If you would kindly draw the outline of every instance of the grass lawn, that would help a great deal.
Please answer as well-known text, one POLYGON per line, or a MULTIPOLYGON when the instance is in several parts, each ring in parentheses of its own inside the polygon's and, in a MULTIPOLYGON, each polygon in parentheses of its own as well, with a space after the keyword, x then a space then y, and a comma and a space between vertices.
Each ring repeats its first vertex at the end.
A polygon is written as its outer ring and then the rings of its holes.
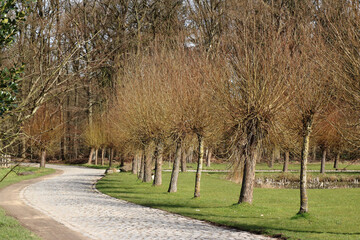
MULTIPOLYGON (((359 178, 359 174, 351 172, 329 172, 322 174, 319 172, 309 172, 308 174, 307 172, 308 179, 310 178, 314 178, 318 177, 321 182, 323 179, 335 177, 339 180, 340 179, 349 179, 349 177, 351 182, 353 178, 359 178)), ((275 179, 282 178, 286 178, 292 180, 299 180, 300 176, 300 172, 286 172, 288 173, 280 172, 257 172, 255 177, 265 177, 275 179)))
MULTIPOLYGON (((203 170, 228 170, 229 168, 229 164, 227 163, 211 163, 210 167, 207 167, 205 162, 204 164, 203 162, 203 170)), ((187 169, 192 170, 196 170, 197 168, 197 163, 187 163, 187 169)), ((168 161, 165 161, 163 165, 163 169, 165 170, 169 170, 172 169, 172 162, 170 165, 168 161)))
MULTIPOLYGON (((267 163, 259 163, 255 166, 257 170, 282 170, 283 168, 283 164, 281 163, 275 163, 272 168, 269 167, 267 163)), ((230 167, 228 163, 212 163, 210 167, 206 167, 206 164, 203 164, 203 169, 206 170, 228 170, 229 168, 230 167)), ((338 169, 356 170, 360 170, 360 164, 356 164, 349 162, 338 163, 338 169)), ((308 163, 307 168, 308 166, 308 170, 319 170, 320 172, 320 162, 315 162, 317 163, 308 163)), ((290 162, 288 169, 291 170, 300 170, 300 163, 294 163, 290 162)), ((325 169, 328 170, 335 170, 333 167, 333 162, 327 162, 325 165, 325 169)), ((198 164, 194 163, 188 163, 187 166, 188 169, 192 169, 196 170, 198 164)), ((164 169, 172 169, 172 165, 169 166, 168 162, 165 162, 163 166, 164 169)))
MULTIPOLYGON (((257 170, 274 170, 274 169, 278 170, 282 170, 283 168, 283 164, 281 163, 275 163, 271 169, 266 163, 259 163, 255 166, 257 170)), ((342 162, 338 164, 338 169, 355 170, 360 170, 360 164, 355 164, 351 162, 342 162)), ((307 167, 309 171, 310 170, 316 170, 320 171, 320 162, 317 162, 313 163, 308 163, 307 167)), ((289 170, 300 170, 300 163, 293 163, 291 161, 288 167, 289 170)), ((335 170, 333 167, 333 162, 328 161, 325 165, 325 169, 328 170, 335 170)))
MULTIPOLYGON (((90 168, 99 169, 106 169, 110 166, 108 164, 104 165, 87 164, 79 164, 78 166, 86 167, 90 168)), ((118 165, 113 166, 116 167, 118 167, 118 165)))
MULTIPOLYGON (((210 167, 207 167, 206 164, 203 164, 203 170, 230 170, 230 164, 226 163, 212 163, 210 167)), ((271 169, 266 163, 259 163, 255 166, 257 170, 283 170, 283 163, 275 163, 271 169)), ((338 164, 338 169, 355 170, 360 170, 360 164, 356 164, 349 162, 343 162, 338 164)), ((316 170, 320 171, 320 161, 315 163, 307 163, 308 170, 316 170)), ((89 164, 81 164, 78 166, 81 166, 100 169, 104 169, 109 168, 107 164, 103 166, 99 165, 89 164)), ((288 169, 291 170, 300 170, 300 163, 294 163, 290 162, 288 169)), ((163 170, 168 170, 172 169, 172 163, 165 161, 163 165, 163 170)), ((194 163, 187 163, 187 169, 192 170, 196 170, 198 164, 194 163)), ((333 162, 327 162, 325 166, 325 170, 335 170, 333 167, 333 162)), ((118 167, 120 164, 114 164, 113 167, 118 167)))
MULTIPOLYGON (((212 163, 210 167, 207 167, 205 163, 203 166, 203 169, 206 170, 227 170, 229 169, 229 165, 226 163, 219 163, 221 164, 216 163, 212 163)), ((103 165, 85 164, 79 164, 79 166, 82 166, 91 168, 102 169, 106 169, 108 168, 108 164, 103 165)), ((171 170, 172 168, 172 161, 169 165, 169 162, 165 161, 162 167, 164 171, 165 170, 171 170)), ((197 163, 187 163, 187 169, 192 170, 196 170, 197 168, 197 163)), ((112 165, 114 166, 112 167, 119 168, 119 164, 117 163, 112 165)))
POLYGON ((193 199, 195 173, 180 173, 177 193, 172 194, 166 193, 171 173, 163 173, 163 187, 154 187, 149 183, 143 183, 129 173, 115 173, 106 176, 98 182, 96 187, 102 192, 111 196, 139 204, 164 210, 195 218, 250 231, 259 232, 270 235, 281 234, 292 239, 360 239, 360 209, 358 205, 360 201, 360 189, 342 189, 308 190, 310 214, 302 217, 296 216, 299 206, 299 190, 293 189, 267 189, 255 188, 253 205, 241 205, 235 204, 239 198, 240 185, 224 180, 224 174, 214 173, 203 173, 201 185, 201 198, 193 199))
MULTIPOLYGON (((40 239, 34 234, 20 225, 15 219, 10 217, 6 216, 4 210, 0 208, 0 239, 6 239, 27 240, 40 239)), ((35 174, 31 175, 22 176, 18 176, 14 173, 9 174, 9 175, 4 181, 0 182, 0 188, 2 188, 9 185, 20 181, 37 177, 49 174, 54 172, 54 169, 42 169, 31 167, 21 167, 20 172, 31 171, 35 172, 35 174)), ((0 177, 2 178, 10 169, 0 169, 0 177)))

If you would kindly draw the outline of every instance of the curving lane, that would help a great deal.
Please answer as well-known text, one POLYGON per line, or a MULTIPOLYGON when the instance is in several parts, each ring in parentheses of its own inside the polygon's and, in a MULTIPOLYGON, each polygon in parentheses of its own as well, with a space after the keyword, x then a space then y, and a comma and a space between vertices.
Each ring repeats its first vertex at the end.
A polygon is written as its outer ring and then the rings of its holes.
POLYGON ((94 187, 94 183, 103 176, 104 170, 86 168, 71 166, 49 165, 46 166, 63 171, 63 174, 57 176, 28 186, 21 191, 20 195, 23 201, 27 204, 36 209, 51 217, 69 228, 82 234, 89 239, 102 239, 106 240, 131 239, 227 239, 261 240, 270 238, 232 229, 218 227, 199 220, 194 220, 160 210, 137 205, 110 197, 99 192, 94 187))

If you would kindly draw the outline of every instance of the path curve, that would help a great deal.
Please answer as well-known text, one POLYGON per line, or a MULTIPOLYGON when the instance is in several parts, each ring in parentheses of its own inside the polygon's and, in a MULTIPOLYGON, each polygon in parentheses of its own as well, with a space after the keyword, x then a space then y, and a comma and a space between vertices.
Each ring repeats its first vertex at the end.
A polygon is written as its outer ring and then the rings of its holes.
POLYGON ((38 236, 45 240, 65 240, 63 239, 72 240, 86 240, 88 239, 78 232, 72 230, 50 217, 35 209, 30 207, 26 204, 20 199, 20 193, 24 187, 54 176, 62 174, 62 171, 56 171, 56 173, 40 177, 33 179, 25 180, 8 186, 0 190, 0 206, 5 210, 6 214, 15 218, 19 221, 21 225, 27 228, 33 232, 38 236))
POLYGON ((104 174, 104 170, 70 166, 50 165, 46 166, 59 170, 63 170, 63 174, 35 183, 24 188, 20 193, 21 199, 34 208, 55 219, 69 228, 82 234, 88 239, 102 239, 106 240, 115 239, 214 239, 257 239, 261 240, 270 238, 232 229, 224 228, 215 226, 202 221, 187 218, 160 210, 141 206, 124 201, 116 199, 98 192, 94 187, 95 182, 99 180, 104 174))

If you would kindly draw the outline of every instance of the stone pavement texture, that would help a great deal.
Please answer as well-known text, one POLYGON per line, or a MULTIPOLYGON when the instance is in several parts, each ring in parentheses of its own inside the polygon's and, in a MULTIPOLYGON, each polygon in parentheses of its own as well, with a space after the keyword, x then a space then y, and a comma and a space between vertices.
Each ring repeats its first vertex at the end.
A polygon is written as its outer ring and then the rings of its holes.
POLYGON ((49 216, 73 230, 82 233, 87 239, 102 239, 106 240, 115 239, 222 239, 242 239, 246 240, 255 239, 271 239, 266 237, 231 229, 215 226, 199 220, 194 220, 160 210, 141 206, 107 196, 99 192, 95 189, 94 184, 104 175, 104 170, 93 169, 80 167, 68 166, 48 165, 47 167, 63 170, 63 174, 28 186, 21 191, 20 195, 23 201, 27 204, 49 216))

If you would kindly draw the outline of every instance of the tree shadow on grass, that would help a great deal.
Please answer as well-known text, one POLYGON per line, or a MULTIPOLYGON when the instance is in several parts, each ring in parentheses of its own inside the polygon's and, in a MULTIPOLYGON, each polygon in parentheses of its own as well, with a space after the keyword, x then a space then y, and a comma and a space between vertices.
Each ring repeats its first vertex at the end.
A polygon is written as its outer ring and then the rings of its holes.
MULTIPOLYGON (((211 223, 213 225, 230 228, 234 228, 240 230, 258 234, 269 234, 270 232, 274 232, 278 233, 271 236, 283 239, 287 239, 284 237, 282 232, 286 232, 316 234, 328 234, 335 235, 354 236, 359 235, 360 238, 360 232, 345 232, 323 231, 312 230, 298 229, 293 229, 284 227, 268 226, 260 224, 256 224, 238 223, 233 221, 236 219, 253 219, 276 220, 277 218, 262 217, 252 216, 229 216, 221 213, 217 214, 209 214, 209 212, 202 213, 200 212, 195 212, 198 208, 201 212, 201 210, 214 208, 224 208, 222 207, 210 207, 206 208, 197 206, 190 206, 183 204, 159 203, 144 203, 143 206, 159 209, 162 209, 168 212, 174 213, 171 208, 185 208, 190 209, 190 211, 186 212, 175 213, 183 216, 193 218, 211 223), (215 223, 211 221, 211 218, 221 219, 215 223), (191 212, 192 208, 194 212, 191 212)), ((295 221, 301 219, 311 219, 311 215, 295 215, 288 220, 291 221, 295 221)))
MULTIPOLYGON (((360 240, 360 232, 345 232, 323 231, 312 230, 298 229, 294 229, 283 227, 272 226, 268 226, 260 224, 256 224, 238 223, 234 222, 234 219, 247 219, 262 218, 260 217, 256 217, 236 216, 238 217, 230 216, 221 216, 224 220, 219 220, 215 223, 207 219, 211 219, 211 217, 217 218, 221 217, 218 215, 214 215, 206 213, 203 214, 199 213, 192 213, 186 214, 180 214, 189 217, 194 218, 208 222, 214 225, 225 227, 235 228, 239 230, 246 231, 258 234, 268 234, 271 232, 277 232, 271 236, 283 239, 288 239, 283 236, 283 232, 303 233, 314 234, 323 234, 338 235, 351 236, 355 236, 359 235, 360 240)), ((272 219, 277 219, 275 218, 269 218, 272 219)), ((263 220, 270 219, 267 218, 263 220)))
MULTIPOLYGON (((98 190, 106 194, 110 195, 127 194, 131 194, 131 196, 138 195, 144 195, 143 193, 139 192, 139 193, 129 190, 106 190, 106 188, 102 188, 98 190)), ((145 195, 158 195, 158 193, 154 192, 152 193, 150 192, 145 195)), ((113 188, 109 188, 107 189, 111 189, 113 188)))

